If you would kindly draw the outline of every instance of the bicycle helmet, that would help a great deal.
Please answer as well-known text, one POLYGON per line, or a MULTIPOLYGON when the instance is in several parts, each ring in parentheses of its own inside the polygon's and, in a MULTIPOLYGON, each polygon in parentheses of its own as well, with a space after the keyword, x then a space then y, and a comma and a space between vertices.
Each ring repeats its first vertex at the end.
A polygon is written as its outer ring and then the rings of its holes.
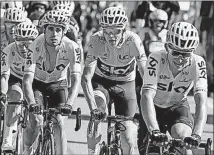
POLYGON ((100 21, 99 19, 99 24, 100 24, 102 28, 110 27, 114 27, 124 29, 128 21, 128 18, 125 11, 119 7, 110 7, 106 9, 101 13, 100 21))
POLYGON ((23 22, 19 24, 15 27, 14 36, 15 34, 15 38, 20 38, 25 39, 23 38, 32 39, 36 39, 39 33, 38 32, 37 28, 34 24, 27 22, 23 22))
POLYGON ((149 22, 148 23, 150 27, 153 25, 153 21, 156 20, 158 20, 165 21, 164 28, 166 28, 168 23, 168 15, 165 11, 160 9, 157 9, 155 10, 149 14, 149 18, 148 16, 149 22))
POLYGON ((46 14, 45 12, 44 18, 43 16, 40 22, 41 26, 49 25, 50 24, 55 25, 59 25, 65 28, 66 28, 69 22, 69 19, 66 13, 67 12, 62 11, 53 10, 49 11, 46 14))
POLYGON ((70 5, 58 4, 53 7, 53 10, 63 11, 67 13, 69 17, 70 16, 71 16, 74 10, 74 6, 75 7, 73 2, 73 5, 70 5))
POLYGON ((26 19, 26 15, 24 11, 20 9, 16 8, 8 8, 4 13, 4 21, 7 22, 24 22, 26 19))
POLYGON ((166 42, 169 44, 182 50, 183 49, 187 50, 196 49, 198 46, 199 42, 199 38, 197 29, 191 24, 186 22, 178 22, 173 24, 167 33, 167 37, 166 42))

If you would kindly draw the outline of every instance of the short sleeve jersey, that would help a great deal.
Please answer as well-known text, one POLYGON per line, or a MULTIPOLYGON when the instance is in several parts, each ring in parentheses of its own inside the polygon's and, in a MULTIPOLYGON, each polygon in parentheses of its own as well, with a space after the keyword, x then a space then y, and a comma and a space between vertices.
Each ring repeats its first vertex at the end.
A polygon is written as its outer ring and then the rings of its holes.
POLYGON ((131 81, 135 79, 136 71, 136 62, 145 61, 147 60, 147 58, 144 51, 144 48, 139 36, 135 33, 128 30, 124 32, 123 37, 123 42, 121 43, 119 48, 114 48, 110 46, 109 45, 106 41, 103 35, 103 31, 96 32, 96 33, 91 36, 88 46, 88 51, 85 63, 85 66, 89 66, 97 62, 96 66, 95 73, 96 74, 107 79, 118 81, 131 81))
POLYGON ((59 51, 56 57, 56 63, 53 71, 49 72, 45 66, 46 57, 46 53, 45 40, 44 34, 41 34, 40 36, 35 39, 29 47, 29 52, 28 52, 25 64, 25 72, 31 74, 29 73, 34 73, 34 78, 45 83, 55 82, 58 81, 63 80, 67 78, 67 73, 68 67, 71 69, 69 69, 72 75, 74 73, 81 73, 81 52, 79 47, 78 44, 71 40, 66 37, 63 37, 61 44, 59 47, 59 51))
POLYGON ((206 68, 206 64, 204 60, 201 56, 194 54, 189 63, 176 77, 173 76, 171 71, 169 67, 168 57, 168 53, 164 50, 163 51, 151 53, 147 61, 144 74, 144 80, 143 89, 154 89, 156 92, 156 94, 153 101, 157 105, 161 107, 165 108, 180 102, 181 101, 186 98, 189 92, 194 85, 194 93, 207 92, 207 81, 206 68))
POLYGON ((1 54, 1 74, 11 75, 9 74, 11 74, 20 79, 22 79, 23 76, 24 66, 25 59, 19 55, 20 54, 16 51, 18 50, 16 45, 15 42, 13 42, 4 48, 1 54))

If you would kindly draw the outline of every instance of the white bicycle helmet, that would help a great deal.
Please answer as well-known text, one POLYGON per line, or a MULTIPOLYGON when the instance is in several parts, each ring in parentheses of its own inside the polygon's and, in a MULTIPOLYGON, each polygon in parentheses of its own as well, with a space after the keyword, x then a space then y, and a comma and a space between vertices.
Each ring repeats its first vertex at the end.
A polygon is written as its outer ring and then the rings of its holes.
POLYGON ((155 20, 158 20, 165 21, 164 28, 166 28, 168 23, 168 15, 165 11, 160 9, 157 9, 155 10, 149 14, 149 18, 148 16, 149 21, 148 22, 149 26, 152 26, 152 22, 155 20))
POLYGON ((110 7, 106 9, 105 9, 101 14, 100 18, 99 23, 100 24, 102 28, 110 27, 114 27, 124 29, 128 21, 128 18, 125 11, 119 7, 110 7))
POLYGON ((54 25, 58 25, 62 26, 66 28, 69 22, 69 19, 66 13, 67 12, 62 11, 53 10, 49 11, 46 13, 45 14, 43 18, 42 16, 41 23, 40 22, 41 26, 49 25, 50 24, 54 25))
POLYGON ((199 41, 199 37, 197 29, 191 24, 186 22, 178 22, 173 24, 167 33, 167 38, 166 42, 182 50, 182 49, 187 50, 196 49, 198 47, 199 41))
POLYGON ((69 17, 70 16, 71 16, 73 12, 75 7, 74 2, 73 5, 72 5, 58 4, 53 7, 53 10, 63 11, 67 13, 69 17))
POLYGON ((44 5, 46 9, 49 8, 49 2, 47 1, 33 1, 30 3, 31 7, 38 4, 43 5, 44 5))
POLYGON ((26 15, 24 11, 20 9, 13 7, 15 8, 10 8, 6 9, 6 11, 4 13, 4 21, 7 22, 24 22, 26 19, 26 15))
POLYGON ((32 39, 36 39, 39 33, 38 32, 37 28, 34 24, 27 22, 21 22, 23 23, 19 23, 15 28, 15 30, 14 34, 15 38, 20 38, 25 39, 23 38, 32 39))

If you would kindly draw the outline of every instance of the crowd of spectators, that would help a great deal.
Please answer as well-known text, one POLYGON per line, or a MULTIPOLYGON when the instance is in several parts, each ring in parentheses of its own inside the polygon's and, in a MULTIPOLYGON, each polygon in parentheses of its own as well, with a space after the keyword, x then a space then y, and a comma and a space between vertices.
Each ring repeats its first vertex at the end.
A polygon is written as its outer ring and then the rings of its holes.
MULTIPOLYGON (((156 9, 162 9, 166 11, 168 15, 169 21, 168 27, 173 23, 179 21, 186 21, 192 23, 199 30, 200 34, 200 44, 196 53, 204 57, 207 63, 208 78, 209 84, 209 92, 213 92, 214 85, 213 84, 213 68, 214 64, 213 57, 213 41, 213 37, 214 35, 213 30, 214 16, 213 18, 214 10, 214 1, 192 2, 164 1, 136 1, 128 2, 122 1, 118 2, 108 1, 74 1, 74 7, 73 16, 76 20, 78 24, 79 28, 79 38, 81 39, 84 51, 87 52, 87 46, 86 46, 90 36, 95 32, 99 30, 99 18, 100 14, 106 7, 113 6, 121 6, 125 8, 127 12, 129 19, 129 24, 128 28, 138 33, 139 33, 140 27, 148 27, 148 17, 150 13, 156 9)), ((19 8, 22 4, 26 11, 26 16, 36 25, 38 25, 39 20, 46 11, 52 9, 54 5, 52 1, 16 1, 12 2, 1 2, 1 14, 3 14, 3 10, 6 9, 12 5, 17 5, 19 8)))

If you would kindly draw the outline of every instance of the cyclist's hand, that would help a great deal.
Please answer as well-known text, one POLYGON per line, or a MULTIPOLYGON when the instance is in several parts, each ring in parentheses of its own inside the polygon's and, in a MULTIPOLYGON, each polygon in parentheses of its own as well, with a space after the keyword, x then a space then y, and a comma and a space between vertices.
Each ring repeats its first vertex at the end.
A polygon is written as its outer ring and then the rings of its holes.
POLYGON ((6 102, 7 98, 6 94, 5 94, 1 92, 0 91, 0 96, 1 108, 3 105, 3 108, 6 102))
POLYGON ((102 120, 106 118, 106 114, 105 111, 103 111, 99 109, 95 109, 91 111, 91 113, 92 119, 97 120, 102 120))
POLYGON ((151 140, 154 145, 159 146, 163 146, 168 143, 168 138, 166 134, 164 133, 162 133, 158 130, 153 130, 151 133, 151 140))
POLYGON ((198 148, 199 145, 201 141, 201 137, 200 136, 196 134, 192 134, 190 137, 186 137, 184 140, 184 142, 186 146, 187 149, 193 149, 198 148))
POLYGON ((73 110, 72 111, 72 106, 68 104, 63 103, 61 104, 60 105, 60 111, 65 114, 68 114, 72 112, 73 110))
POLYGON ((39 104, 33 103, 35 104, 30 104, 29 108, 29 112, 40 113, 41 111, 41 106, 39 104))

